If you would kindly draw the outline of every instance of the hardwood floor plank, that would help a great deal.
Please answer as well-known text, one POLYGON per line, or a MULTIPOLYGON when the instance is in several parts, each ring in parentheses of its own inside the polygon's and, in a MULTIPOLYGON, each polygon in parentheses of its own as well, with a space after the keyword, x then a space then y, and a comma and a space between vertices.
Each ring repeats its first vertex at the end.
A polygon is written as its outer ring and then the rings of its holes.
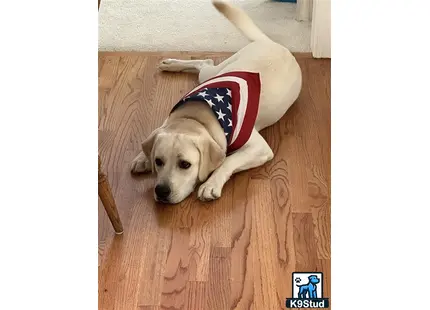
POLYGON ((140 310, 159 310, 162 309, 158 306, 138 306, 137 309, 140 310))
POLYGON ((130 175, 129 163, 140 150, 143 139, 162 123, 172 107, 181 96, 198 83, 196 75, 180 73, 161 73, 156 66, 164 58, 200 59, 211 58, 218 64, 232 53, 191 53, 187 52, 159 53, 104 53, 99 53, 99 151, 124 227, 124 235, 116 236, 103 208, 99 202, 99 309, 179 310, 224 309, 285 309, 285 298, 291 295, 291 273, 295 271, 324 271, 324 296, 330 297, 331 272, 330 175, 330 60, 318 60, 302 54, 297 57, 303 72, 303 89, 298 100, 278 123, 262 131, 263 136, 274 151, 274 159, 263 166, 234 175, 226 184, 220 199, 209 203, 201 203, 194 193, 179 205, 163 206, 155 203, 153 197, 154 178, 150 175, 137 177, 130 175))
POLYGON ((170 307, 178 307, 178 309, 184 306, 187 292, 185 291, 189 276, 189 248, 190 228, 175 228, 171 235, 170 247, 168 251, 163 279, 163 290, 161 294, 160 304, 163 309, 167 309, 170 307))
POLYGON ((301 272, 317 272, 319 267, 320 267, 319 262, 317 255, 317 251, 314 236, 314 231, 312 215, 308 213, 293 213, 294 241, 295 252, 296 262, 294 271, 301 272))
MULTIPOLYGON (((187 283, 187 297, 185 309, 209 309, 205 307, 208 296, 212 296, 212 292, 208 291, 208 284, 205 282, 196 282, 192 281, 187 283)), ((214 309, 216 308, 211 308, 214 309)))
MULTIPOLYGON (((211 232, 208 219, 208 215, 204 213, 199 213, 202 217, 197 218, 190 230, 190 238, 189 249, 191 257, 190 258, 190 268, 189 281, 208 281, 209 267, 209 261, 211 246, 211 232)), ((205 210, 208 214, 210 210, 205 210)))
POLYGON ((231 263, 231 295, 230 299, 231 309, 250 309, 254 301, 253 271, 253 251, 251 242, 252 210, 253 206, 248 197, 251 193, 249 187, 249 177, 244 174, 238 174, 232 178, 234 189, 233 194, 233 210, 231 226, 232 236, 231 263))
POLYGON ((229 251, 225 248, 221 249, 214 248, 212 252, 216 255, 211 255, 210 259, 209 266, 208 289, 210 293, 206 299, 207 303, 202 309, 209 309, 230 310, 230 294, 231 290, 230 285, 231 263, 231 259, 229 251))
POLYGON ((271 212, 265 209, 271 200, 270 180, 250 180, 249 188, 252 193, 250 199, 253 205, 252 214, 252 223, 251 242, 253 245, 253 254, 254 292, 254 304, 257 309, 276 309, 278 304, 276 283, 277 275, 277 259, 276 255, 277 251, 277 246, 276 235, 274 227, 274 220, 271 212))
POLYGON ((233 187, 229 186, 224 189, 222 194, 226 195, 227 199, 223 200, 217 200, 211 207, 212 214, 211 217, 211 234, 212 238, 211 243, 213 247, 221 247, 219 248, 231 247, 232 239, 231 224, 232 220, 233 204, 233 194, 232 196, 233 187))
POLYGON ((331 218, 329 203, 328 203, 319 208, 312 209, 312 215, 314 226, 315 241, 317 248, 317 254, 318 258, 323 259, 329 260, 331 256, 330 230, 331 228, 330 221, 331 223, 330 216, 331 218))
POLYGON ((323 272, 324 276, 323 283, 323 293, 324 297, 330 297, 331 295, 331 279, 325 275, 330 275, 331 273, 331 263, 330 259, 321 259, 319 263, 321 272, 323 272))
POLYGON ((135 308, 138 304, 138 295, 143 265, 141 257, 144 257, 148 248, 142 245, 148 244, 149 234, 145 233, 145 229, 152 226, 151 218, 146 216, 142 209, 138 209, 134 214, 129 226, 119 238, 115 238, 112 249, 109 253, 110 257, 106 260, 102 266, 100 274, 99 283, 100 288, 99 295, 99 303, 102 309, 115 309, 119 308, 126 309, 130 309, 135 308))
POLYGON ((158 235, 151 239, 157 242, 148 242, 147 247, 146 256, 142 258, 144 262, 144 266, 140 276, 142 280, 140 286, 139 297, 138 301, 139 305, 150 305, 152 306, 161 304, 161 297, 163 290, 164 277, 166 266, 165 264, 170 247, 172 231, 168 229, 163 229, 159 231, 158 235))

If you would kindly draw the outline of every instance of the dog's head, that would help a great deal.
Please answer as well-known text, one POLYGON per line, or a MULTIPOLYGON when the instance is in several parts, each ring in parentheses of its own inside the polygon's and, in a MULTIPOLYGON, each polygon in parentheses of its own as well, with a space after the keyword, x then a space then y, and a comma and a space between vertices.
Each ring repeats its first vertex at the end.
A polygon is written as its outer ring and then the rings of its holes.
POLYGON ((180 202, 190 195, 199 182, 204 182, 213 171, 221 164, 225 157, 225 153, 212 137, 208 134, 206 130, 198 130, 194 128, 188 131, 176 130, 161 127, 153 132, 142 144, 142 150, 151 162, 152 170, 157 176, 156 185, 154 189, 154 194, 155 200, 159 202, 175 204, 180 202))
POLYGON ((316 275, 312 275, 308 277, 308 278, 310 282, 310 283, 315 284, 319 283, 320 281, 320 280, 316 275))

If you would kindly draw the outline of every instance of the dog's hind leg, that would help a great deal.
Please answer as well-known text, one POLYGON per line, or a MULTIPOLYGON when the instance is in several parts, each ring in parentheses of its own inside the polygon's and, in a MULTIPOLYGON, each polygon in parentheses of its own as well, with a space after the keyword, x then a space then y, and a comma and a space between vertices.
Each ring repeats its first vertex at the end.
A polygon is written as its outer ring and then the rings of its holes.
POLYGON ((260 166, 272 159, 274 155, 272 150, 259 132, 253 129, 251 136, 246 144, 231 155, 227 156, 223 163, 212 174, 206 182, 201 185, 198 191, 198 196, 200 200, 205 201, 213 200, 219 198, 223 187, 233 174, 242 171, 260 166))
POLYGON ((199 83, 202 83, 207 80, 215 76, 228 65, 239 57, 235 54, 219 64, 215 66, 213 59, 197 60, 190 60, 168 59, 162 60, 159 65, 159 69, 163 71, 176 72, 182 72, 195 73, 199 75, 199 83))
POLYGON ((205 67, 214 67, 214 63, 212 59, 200 60, 190 60, 168 59, 163 59, 159 65, 159 69, 163 71, 176 72, 180 72, 199 73, 205 67))

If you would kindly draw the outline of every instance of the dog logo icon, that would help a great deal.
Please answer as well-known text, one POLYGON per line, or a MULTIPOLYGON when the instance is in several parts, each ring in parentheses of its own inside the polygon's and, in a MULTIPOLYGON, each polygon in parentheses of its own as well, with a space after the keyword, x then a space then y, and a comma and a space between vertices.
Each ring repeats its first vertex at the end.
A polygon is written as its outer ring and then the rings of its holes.
MULTIPOLYGON (((308 283, 306 284, 301 285, 297 285, 299 288, 298 298, 318 298, 317 293, 317 284, 320 283, 320 279, 315 275, 310 275, 308 278, 308 283)), ((297 280, 301 280, 300 278, 296 278, 297 280)))
POLYGON ((287 298, 286 303, 287 308, 328 308, 328 298, 324 298, 323 293, 323 274, 320 272, 292 272, 292 298, 287 298))

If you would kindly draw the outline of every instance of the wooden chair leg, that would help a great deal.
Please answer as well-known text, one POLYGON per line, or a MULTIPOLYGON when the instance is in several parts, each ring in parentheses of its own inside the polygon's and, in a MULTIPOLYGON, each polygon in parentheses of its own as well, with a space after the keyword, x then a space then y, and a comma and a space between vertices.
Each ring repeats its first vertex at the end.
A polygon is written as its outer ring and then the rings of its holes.
POLYGON ((105 174, 101 170, 101 166, 100 155, 98 161, 98 193, 101 201, 111 222, 116 234, 123 234, 123 228, 121 220, 112 194, 108 180, 105 174))

